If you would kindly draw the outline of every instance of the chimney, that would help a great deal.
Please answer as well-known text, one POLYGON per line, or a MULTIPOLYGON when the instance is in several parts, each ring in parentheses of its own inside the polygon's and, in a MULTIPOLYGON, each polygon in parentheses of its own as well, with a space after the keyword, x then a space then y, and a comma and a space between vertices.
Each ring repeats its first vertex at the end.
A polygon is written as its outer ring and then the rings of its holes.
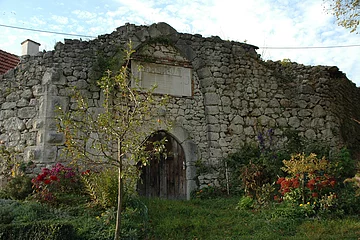
POLYGON ((22 47, 22 55, 29 55, 33 56, 37 54, 39 52, 39 48, 40 44, 36 42, 29 39, 27 39, 21 43, 22 47))

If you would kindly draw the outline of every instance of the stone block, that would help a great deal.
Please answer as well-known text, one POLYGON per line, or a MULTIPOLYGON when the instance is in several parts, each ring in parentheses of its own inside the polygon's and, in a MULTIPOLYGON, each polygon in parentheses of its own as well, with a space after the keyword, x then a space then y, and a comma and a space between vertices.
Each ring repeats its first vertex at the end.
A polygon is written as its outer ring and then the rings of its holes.
POLYGON ((48 68, 44 74, 42 80, 42 84, 44 85, 49 83, 56 84, 64 85, 66 82, 66 78, 63 74, 63 71, 59 68, 48 68))
POLYGON ((24 122, 17 117, 12 117, 5 121, 4 122, 4 128, 7 130, 19 130, 21 131, 25 129, 25 125, 24 122))
POLYGON ((48 147, 44 149, 43 156, 43 162, 46 163, 52 163, 56 161, 57 153, 57 147, 55 146, 51 147, 48 147))
POLYGON ((35 117, 37 113, 35 107, 26 107, 18 109, 18 117, 21 119, 31 118, 35 117))
POLYGON ((233 136, 234 135, 242 134, 244 133, 244 129, 242 125, 235 124, 231 124, 229 127, 229 129, 233 136))
POLYGON ((40 85, 35 85, 37 86, 33 86, 32 90, 33 94, 35 97, 40 96, 42 96, 44 92, 44 90, 42 86, 40 85))
POLYGON ((296 117, 290 117, 289 120, 289 125, 293 128, 298 128, 300 125, 300 120, 296 117))
POLYGON ((209 77, 201 79, 200 84, 201 82, 201 87, 206 88, 214 86, 214 84, 215 80, 211 77, 209 77))
POLYGON ((29 105, 29 101, 25 99, 21 98, 23 99, 20 99, 20 100, 16 102, 16 106, 19 108, 25 107, 29 105))
POLYGON ((249 126, 245 128, 244 129, 244 134, 248 136, 252 136, 256 134, 255 133, 253 127, 249 126))
POLYGON ((69 98, 67 97, 63 97, 55 96, 48 99, 48 103, 47 116, 51 116, 52 117, 56 115, 59 107, 60 107, 62 111, 67 112, 69 108, 69 98))
POLYGON ((15 112, 17 111, 11 110, 1 110, 0 113, 0 121, 7 119, 11 117, 14 117, 15 116, 15 112))
POLYGON ((279 127, 286 127, 287 126, 287 122, 286 118, 277 118, 276 121, 279 127))
POLYGON ((299 109, 298 116, 303 117, 307 117, 312 115, 310 114, 312 114, 310 110, 306 109, 301 109, 300 111, 299 109))
POLYGON ((211 132, 215 132, 219 133, 220 131, 220 125, 218 124, 212 124, 208 126, 208 131, 211 132))
POLYGON ((15 102, 19 100, 20 98, 19 94, 16 92, 12 92, 14 93, 9 93, 11 94, 7 95, 6 100, 8 102, 15 102))
POLYGON ((304 134, 307 139, 314 139, 316 138, 316 134, 314 130, 312 129, 307 129, 304 134))
POLYGON ((222 96, 221 98, 221 102, 223 106, 227 106, 231 105, 231 101, 229 97, 226 96, 222 96))
POLYGON ((89 83, 88 85, 87 81, 83 80, 77 80, 79 81, 74 81, 69 84, 71 86, 75 87, 77 89, 88 89, 89 87, 89 83))
POLYGON ((272 108, 276 108, 280 107, 280 104, 277 99, 274 99, 270 100, 270 101, 268 106, 272 108))
POLYGON ((268 122, 269 124, 270 119, 271 118, 265 115, 260 115, 262 116, 258 117, 258 121, 261 125, 262 126, 267 126, 268 122))
POLYGON ((205 106, 205 113, 208 115, 218 115, 219 113, 219 107, 217 106, 205 106))
POLYGON ((299 100, 297 103, 297 105, 301 108, 305 108, 306 107, 308 103, 307 102, 303 100, 299 100))
POLYGON ((214 116, 211 115, 207 117, 209 125, 210 124, 218 124, 219 122, 218 118, 214 116))
POLYGON ((32 161, 39 162, 37 161, 41 160, 42 153, 40 149, 37 148, 39 147, 33 146, 25 148, 24 153, 24 161, 27 162, 32 161))
POLYGON ((239 117, 238 115, 234 117, 231 122, 234 124, 242 124, 240 125, 244 124, 244 120, 240 115, 239 117))
POLYGON ((208 135, 210 141, 218 141, 219 137, 219 133, 213 132, 209 132, 208 135))
POLYGON ((324 123, 324 119, 322 118, 315 118, 313 119, 312 120, 310 126, 312 128, 323 128, 325 124, 324 123))
POLYGON ((219 95, 215 93, 205 93, 204 99, 204 103, 206 106, 213 105, 219 105, 220 101, 219 95))
POLYGON ((46 141, 47 143, 56 144, 63 144, 65 139, 64 140, 64 135, 61 133, 56 132, 52 131, 53 132, 49 132, 46 137, 46 141))
POLYGON ((209 68, 207 67, 203 67, 205 68, 202 68, 198 70, 197 69, 197 74, 199 78, 200 79, 209 78, 213 77, 211 72, 209 68))
POLYGON ((318 118, 320 118, 326 116, 326 113, 322 106, 318 105, 316 105, 313 110, 313 117, 318 118))
POLYGON ((5 110, 12 109, 16 108, 16 102, 4 102, 1 107, 1 109, 5 110))

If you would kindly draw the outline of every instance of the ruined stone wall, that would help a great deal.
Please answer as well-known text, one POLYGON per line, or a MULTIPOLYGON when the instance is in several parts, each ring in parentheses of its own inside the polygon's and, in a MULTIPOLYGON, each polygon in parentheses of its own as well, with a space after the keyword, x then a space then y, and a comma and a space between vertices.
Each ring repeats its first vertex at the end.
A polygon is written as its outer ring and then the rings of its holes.
MULTIPOLYGON (((39 54, 34 57, 24 57, 20 65, 5 76, 0 77, 0 139, 10 146, 14 146, 24 153, 24 159, 35 161, 39 169, 60 159, 64 140, 62 135, 57 133, 55 120, 56 106, 61 106, 63 110, 72 111, 76 106, 71 96, 72 88, 76 87, 89 102, 89 106, 95 109, 102 107, 102 95, 95 82, 107 68, 115 68, 122 65, 123 54, 122 50, 131 39, 135 51, 134 60, 143 63, 155 63, 167 66, 179 66, 191 69, 192 96, 170 96, 169 103, 161 114, 173 123, 175 129, 170 133, 180 141, 186 152, 187 177, 192 181, 196 178, 195 162, 200 159, 205 165, 218 166, 221 159, 240 148, 246 142, 256 141, 259 132, 273 129, 275 136, 280 142, 284 140, 283 132, 288 129, 299 131, 300 135, 310 139, 319 139, 327 141, 333 146, 349 143, 353 146, 359 145, 360 120, 359 89, 334 67, 306 66, 296 63, 264 62, 256 52, 257 47, 237 42, 224 41, 217 37, 205 38, 198 34, 194 35, 179 33, 164 22, 147 26, 124 25, 110 34, 103 35, 91 41, 68 40, 55 46, 55 50, 39 54)), ((216 174, 208 174, 199 177, 200 185, 216 181, 216 174)))

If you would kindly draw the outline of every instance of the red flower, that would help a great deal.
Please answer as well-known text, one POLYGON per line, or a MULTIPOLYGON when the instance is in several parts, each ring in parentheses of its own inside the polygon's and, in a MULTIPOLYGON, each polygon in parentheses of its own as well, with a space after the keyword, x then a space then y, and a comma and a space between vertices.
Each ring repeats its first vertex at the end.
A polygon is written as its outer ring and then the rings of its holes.
POLYGON ((284 195, 289 192, 290 192, 290 189, 288 188, 284 188, 282 192, 280 193, 283 195, 284 195))
POLYGON ((90 174, 90 170, 89 169, 81 173, 83 175, 89 175, 90 174))
POLYGON ((38 182, 39 181, 43 181, 46 176, 45 174, 39 174, 37 177, 38 182))
POLYGON ((286 188, 290 187, 291 183, 291 181, 290 180, 286 180, 286 179, 282 181, 281 184, 281 188, 286 188))
POLYGON ((299 183, 298 179, 293 179, 292 184, 294 188, 298 188, 300 185, 300 181, 299 183))
POLYGON ((309 184, 314 185, 315 185, 316 182, 315 179, 312 179, 308 181, 309 184))
POLYGON ((330 180, 330 184, 333 188, 335 186, 336 182, 337 181, 333 180, 331 182, 330 180))
POLYGON ((314 190, 315 186, 315 182, 316 183, 314 179, 311 179, 311 181, 310 179, 306 185, 311 191, 314 190))
POLYGON ((50 178, 52 181, 57 181, 58 180, 57 176, 53 175, 51 175, 50 178))
POLYGON ((322 181, 321 185, 324 187, 327 187, 330 183, 330 181, 329 180, 326 180, 322 181))
POLYGON ((282 201, 282 198, 276 195, 275 194, 274 199, 275 201, 280 202, 282 201))
POLYGON ((51 180, 50 179, 46 179, 45 181, 44 179, 44 184, 46 184, 47 185, 51 183, 51 180))
POLYGON ((285 179, 286 178, 282 177, 278 179, 276 183, 279 184, 281 184, 285 179))
POLYGON ((312 195, 312 197, 317 198, 318 197, 318 193, 317 192, 313 192, 312 195))

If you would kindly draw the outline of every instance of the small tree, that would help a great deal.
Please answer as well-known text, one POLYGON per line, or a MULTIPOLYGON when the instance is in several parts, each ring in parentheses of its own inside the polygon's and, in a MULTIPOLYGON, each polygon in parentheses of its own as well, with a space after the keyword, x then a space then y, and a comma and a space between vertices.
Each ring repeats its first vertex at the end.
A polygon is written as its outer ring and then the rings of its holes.
MULTIPOLYGON (((155 87, 151 89, 143 89, 139 86, 138 81, 131 78, 129 72, 130 58, 133 52, 130 42, 126 53, 125 63, 115 75, 109 69, 106 73, 98 82, 104 96, 103 108, 93 108, 89 107, 87 100, 82 97, 80 92, 76 92, 75 96, 77 107, 76 111, 63 112, 59 115, 60 125, 60 131, 64 133, 66 138, 66 149, 73 159, 81 162, 79 163, 85 165, 89 163, 98 166, 115 166, 118 170, 118 195, 117 212, 115 234, 115 240, 120 239, 121 223, 121 218, 123 199, 124 184, 128 182, 136 183, 136 181, 139 177, 138 170, 139 164, 145 165, 147 160, 147 153, 145 143, 148 136, 156 127, 160 120, 153 117, 154 108, 161 106, 165 103, 166 97, 155 96, 152 94, 155 87), (135 84, 131 84, 131 80, 135 81, 135 84)), ((160 152, 162 144, 154 144, 154 151, 160 152)))
POLYGON ((360 0, 330 0, 330 7, 329 11, 335 16, 337 21, 339 25, 348 29, 350 29, 350 32, 355 32, 360 22, 360 0))

